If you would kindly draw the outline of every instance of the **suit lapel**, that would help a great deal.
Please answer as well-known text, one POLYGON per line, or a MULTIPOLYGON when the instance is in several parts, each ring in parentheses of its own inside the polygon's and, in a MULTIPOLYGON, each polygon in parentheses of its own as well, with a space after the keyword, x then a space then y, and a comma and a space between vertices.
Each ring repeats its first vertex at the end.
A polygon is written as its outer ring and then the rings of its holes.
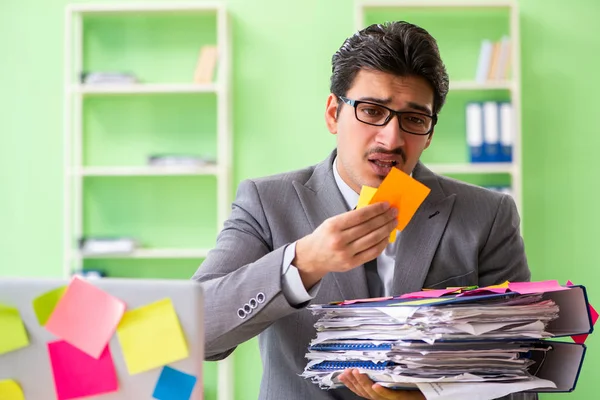
POLYGON ((445 229, 455 201, 455 195, 446 196, 443 191, 436 175, 419 163, 413 172, 413 177, 430 188, 431 192, 418 210, 409 224, 401 233, 396 256, 391 295, 399 295, 409 292, 421 290, 424 283, 431 263, 442 235, 445 229))
MULTIPOLYGON (((313 231, 317 228, 327 219, 336 215, 349 211, 348 207, 337 186, 333 173, 333 162, 337 153, 335 149, 328 158, 316 166, 312 176, 304 185, 294 181, 294 185, 305 213, 313 231)), ((358 267, 344 273, 331 273, 323 279, 330 277, 335 281, 344 299, 368 298, 368 289, 366 283, 364 267, 358 267)))

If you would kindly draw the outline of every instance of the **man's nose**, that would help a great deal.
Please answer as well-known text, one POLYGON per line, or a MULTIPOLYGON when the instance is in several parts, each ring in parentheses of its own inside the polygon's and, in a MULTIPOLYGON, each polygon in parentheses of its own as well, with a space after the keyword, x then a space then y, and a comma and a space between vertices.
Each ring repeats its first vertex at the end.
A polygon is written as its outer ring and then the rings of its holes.
POLYGON ((404 144, 404 138, 406 134, 400 127, 400 122, 399 117, 396 113, 388 122, 385 126, 381 127, 381 128, 376 137, 376 142, 385 148, 390 149, 394 149, 399 147, 404 144))

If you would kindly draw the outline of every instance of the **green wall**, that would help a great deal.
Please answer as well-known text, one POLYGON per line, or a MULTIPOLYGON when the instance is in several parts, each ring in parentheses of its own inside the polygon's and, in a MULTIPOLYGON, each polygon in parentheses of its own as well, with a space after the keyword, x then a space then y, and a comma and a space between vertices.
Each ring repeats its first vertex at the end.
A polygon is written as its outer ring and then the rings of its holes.
MULTIPOLYGON (((534 279, 570 280, 586 285, 592 302, 600 305, 599 258, 595 250, 600 213, 593 205, 598 188, 596 152, 600 141, 600 134, 593 123, 598 105, 594 92, 600 85, 600 77, 597 72, 600 29, 597 24, 600 6, 596 0, 559 1, 555 0, 521 0, 521 27, 523 102, 524 223, 526 247, 534 279)), ((300 167, 320 161, 335 144, 324 126, 323 113, 327 94, 331 55, 354 29, 353 2, 349 0, 307 0, 294 2, 277 0, 232 0, 228 2, 233 24, 234 93, 234 184, 243 179, 300 167)), ((0 276, 59 276, 61 272, 62 228, 62 37, 65 0, 1 0, 0 5, 0 205, 0 276)), ((236 350, 236 399, 256 398, 260 369, 255 340, 236 350)), ((578 387, 574 394, 541 396, 550 399, 595 399, 594 377, 600 365, 599 338, 593 334, 587 341, 589 349, 578 387)), ((196 267, 180 261, 173 263, 173 272, 166 273, 156 262, 124 261, 111 265, 111 270, 133 275, 184 276, 196 267)), ((210 398, 214 397, 214 377, 211 371, 207 384, 210 398)))

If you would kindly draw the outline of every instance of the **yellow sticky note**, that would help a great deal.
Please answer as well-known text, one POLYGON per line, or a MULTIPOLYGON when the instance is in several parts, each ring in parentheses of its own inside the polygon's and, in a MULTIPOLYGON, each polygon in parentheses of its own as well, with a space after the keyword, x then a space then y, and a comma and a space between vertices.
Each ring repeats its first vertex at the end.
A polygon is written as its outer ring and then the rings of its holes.
MULTIPOLYGON (((367 186, 363 186, 359 195, 358 203, 356 208, 359 209, 368 205, 369 205, 371 200, 375 194, 377 190, 377 188, 367 186)), ((390 234, 389 243, 393 243, 396 239, 397 233, 396 229, 390 234)))
POLYGON ((509 286, 509 281, 505 281, 505 282, 501 284, 488 286, 481 289, 499 289, 508 288, 509 286))
POLYGON ((16 308, 7 306, 0 304, 0 355, 28 346, 29 342, 26 330, 18 310, 16 308))
POLYGON ((368 205, 371 200, 375 194, 378 188, 374 188, 369 186, 362 186, 361 191, 359 195, 358 203, 356 208, 359 209, 368 205))
POLYGON ((166 298, 130 311, 125 312, 117 328, 117 334, 128 370, 131 375, 162 366, 188 357, 188 349, 180 323, 170 298, 166 298))
POLYGON ((409 306, 421 305, 425 305, 439 303, 445 302, 449 300, 448 298, 428 298, 426 299, 421 299, 404 302, 395 304, 390 304, 390 306, 404 306, 411 305, 409 306))
POLYGON ((379 202, 388 202, 393 207, 397 208, 399 213, 397 218, 398 220, 397 230, 402 231, 408 224, 417 210, 430 192, 429 188, 400 170, 396 168, 391 168, 391 170, 383 181, 368 204, 373 204, 379 202))
POLYGON ((42 326, 44 326, 53 312, 57 304, 64 294, 66 290, 67 286, 63 286, 47 292, 39 296, 33 300, 33 308, 39 323, 42 326))
POLYGON ((21 388, 17 382, 11 379, 7 379, 5 380, 0 380, 0 400, 24 400, 24 396, 23 392, 21 388))

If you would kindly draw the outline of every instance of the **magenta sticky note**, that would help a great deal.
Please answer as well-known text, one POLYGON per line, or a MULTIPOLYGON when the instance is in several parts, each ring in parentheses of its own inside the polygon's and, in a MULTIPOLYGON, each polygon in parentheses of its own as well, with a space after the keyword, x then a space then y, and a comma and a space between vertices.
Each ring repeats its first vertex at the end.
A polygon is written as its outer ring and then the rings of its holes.
POLYGON ((449 289, 443 289, 427 290, 416 292, 407 293, 400 296, 401 299, 407 299, 430 298, 436 298, 440 297, 444 295, 458 292, 461 288, 453 288, 449 289))
POLYGON ((509 289, 514 292, 521 294, 541 293, 548 292, 564 290, 568 290, 569 288, 564 287, 559 284, 556 280, 546 280, 548 281, 526 282, 509 282, 509 289))
POLYGON ((505 293, 509 289, 506 287, 490 287, 486 288, 480 288, 467 291, 457 295, 457 297, 465 297, 478 295, 497 294, 501 294, 505 293))
MULTIPOLYGON (((592 326, 593 327, 597 321, 599 317, 598 313, 591 304, 588 304, 591 318, 592 326)), ((582 344, 584 344, 585 341, 589 335, 587 334, 583 334, 581 335, 577 335, 571 336, 575 343, 582 344)), ((569 280, 566 284, 570 286, 575 285, 569 280)))
POLYGON ((47 330, 94 358, 98 358, 108 343, 123 315, 126 306, 124 302, 78 277, 74 277, 56 306, 45 326, 47 330))
MULTIPOLYGON (((589 335, 590 334, 583 334, 581 335, 577 335, 571 336, 575 343, 581 344, 585 343, 586 340, 589 335)), ((589 309, 592 321, 592 326, 594 326, 599 316, 598 312, 593 308, 590 303, 589 308, 589 309)))
POLYGON ((62 340, 48 343, 48 350, 54 381, 57 400, 64 400, 97 395, 118 391, 118 386, 117 376, 109 346, 105 347, 97 359, 90 356, 62 340))

